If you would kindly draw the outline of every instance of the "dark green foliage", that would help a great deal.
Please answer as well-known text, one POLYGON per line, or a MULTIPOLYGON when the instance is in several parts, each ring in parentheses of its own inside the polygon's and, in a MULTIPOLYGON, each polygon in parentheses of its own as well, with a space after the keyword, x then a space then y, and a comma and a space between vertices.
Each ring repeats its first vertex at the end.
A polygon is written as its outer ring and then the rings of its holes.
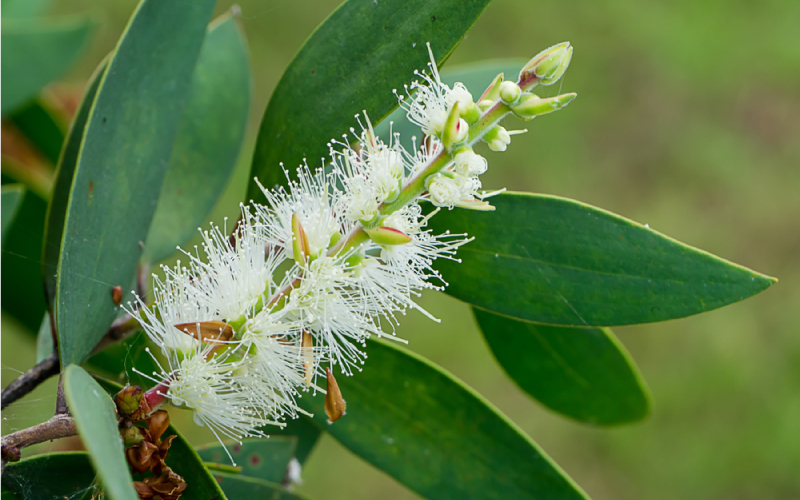
MULTIPOLYGON (((229 453, 237 467, 241 467, 241 475, 259 479, 277 484, 284 480, 290 460, 295 458, 297 446, 297 438, 293 436, 272 436, 268 438, 252 438, 243 440, 241 444, 232 442, 226 443, 227 453, 221 444, 214 443, 203 446, 197 448, 197 453, 203 461, 219 464, 230 465, 229 453)), ((290 420, 289 425, 293 424, 290 420)))
POLYGON ((237 20, 228 14, 214 21, 209 29, 196 65, 186 105, 183 111, 158 203, 145 245, 144 258, 148 263, 158 262, 176 251, 176 246, 182 245, 196 234, 199 226, 207 227, 209 213, 225 188, 236 163, 244 137, 250 107, 251 79, 246 41, 237 20))
POLYGON ((437 260, 436 265, 448 283, 446 293, 476 306, 505 315, 536 322, 566 326, 609 326, 656 322, 683 317, 715 309, 759 293, 774 283, 773 279, 673 240, 647 227, 594 207, 559 197, 518 193, 504 193, 490 199, 497 211, 478 213, 463 210, 443 211, 431 220, 430 226, 436 234, 449 230, 454 233, 467 233, 476 240, 458 250, 462 264, 443 259, 437 260))
POLYGON ((602 425, 624 424, 642 419, 648 414, 650 403, 648 391, 633 361, 610 329, 556 327, 515 320, 474 308, 475 316, 487 342, 498 362, 520 388, 549 408, 564 415, 589 424, 602 425))
MULTIPOLYGON (((279 166, 282 161, 291 174, 305 157, 313 168, 321 166, 320 158, 328 155, 327 143, 333 138, 339 138, 357 124, 354 115, 366 109, 373 123, 378 123, 397 106, 397 98, 392 94, 393 88, 399 91, 412 80, 414 70, 426 68, 429 57, 426 46, 429 41, 438 61, 444 62, 488 4, 490 0, 383 0, 379 2, 348 0, 341 5, 314 33, 300 50, 284 73, 273 94, 262 121, 252 165, 251 173, 267 188, 287 182, 279 166)), ((246 199, 263 200, 263 195, 257 185, 250 182, 246 199)))
POLYGON ((369 361, 362 372, 352 377, 340 375, 337 380, 348 406, 344 417, 329 426, 323 407, 323 395, 300 400, 306 409, 314 412, 315 422, 353 452, 426 498, 433 499, 584 499, 586 495, 534 443, 487 401, 446 372, 420 357, 382 342, 370 341, 367 350, 369 361))
POLYGON ((91 459, 91 461, 107 492, 115 500, 135 500, 139 497, 133 487, 131 473, 123 452, 123 445, 118 429, 114 403, 99 384, 84 370, 76 365, 70 365, 64 370, 63 379, 64 391, 71 414, 75 421, 78 431, 91 459))
POLYGON ((189 2, 146 0, 140 4, 108 65, 108 69, 100 84, 85 130, 67 204, 60 249, 54 306, 62 364, 82 361, 105 332, 118 312, 111 296, 111 288, 116 285, 128 289, 134 278, 142 250, 140 242, 146 239, 172 148, 183 106, 214 2, 210 0, 189 2))
MULTIPOLYGON (((67 498, 71 498, 92 486, 96 475, 91 465, 89 454, 82 452, 58 452, 30 457, 16 463, 5 464, 2 476, 2 488, 21 500, 49 500, 67 498)), ((2 499, 7 499, 5 490, 2 499)))
POLYGON ((22 19, 6 20, 4 15, 2 35, 3 56, 2 63, 3 82, 2 87, 2 112, 4 116, 36 95, 43 86, 60 77, 77 59, 87 44, 95 24, 84 17, 55 22, 38 19, 22 19))

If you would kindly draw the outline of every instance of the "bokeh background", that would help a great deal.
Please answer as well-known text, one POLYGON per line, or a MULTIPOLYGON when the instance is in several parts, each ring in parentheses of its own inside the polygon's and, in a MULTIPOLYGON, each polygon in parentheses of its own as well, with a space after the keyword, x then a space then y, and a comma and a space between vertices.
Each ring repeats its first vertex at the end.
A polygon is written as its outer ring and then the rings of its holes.
MULTIPOLYGON (((504 187, 574 198, 634 219, 681 241, 779 278, 780 282, 757 297, 701 316, 658 324, 614 329, 633 355, 652 391, 655 405, 651 417, 640 424, 608 429, 580 425, 549 412, 516 388, 495 363, 465 305, 440 293, 423 296, 423 306, 443 320, 440 325, 410 314, 399 330, 411 349, 435 361, 484 394, 547 451, 594 499, 800 499, 800 152, 800 2, 793 0, 660 0, 654 1, 494 0, 445 66, 496 58, 529 57, 547 46, 568 39, 575 47, 575 57, 560 88, 580 94, 567 110, 530 122, 528 135, 516 138, 506 154, 487 153, 491 168, 484 178, 486 188, 504 187)), ((338 0, 250 0, 238 2, 250 46, 255 90, 249 139, 229 188, 215 210, 214 220, 235 215, 246 185, 254 135, 271 92, 289 61, 310 33, 338 4, 338 0)), ((350 453, 329 437, 324 437, 304 468, 302 492, 319 499, 410 499, 419 497, 350 453)), ((61 83, 80 88, 103 56, 113 47, 136 4, 134 0, 55 0, 48 16, 91 12, 101 24, 89 51, 61 83)), ((4 315, 2 325, 2 385, 34 364, 35 339, 4 315)), ((3 433, 40 422, 53 414, 55 384, 52 380, 3 413, 3 433)), ((211 439, 188 421, 177 423, 197 445, 211 439)), ((40 452, 70 444, 57 442, 39 448, 40 452)), ((233 3, 219 0, 217 9, 220 14, 233 3)))

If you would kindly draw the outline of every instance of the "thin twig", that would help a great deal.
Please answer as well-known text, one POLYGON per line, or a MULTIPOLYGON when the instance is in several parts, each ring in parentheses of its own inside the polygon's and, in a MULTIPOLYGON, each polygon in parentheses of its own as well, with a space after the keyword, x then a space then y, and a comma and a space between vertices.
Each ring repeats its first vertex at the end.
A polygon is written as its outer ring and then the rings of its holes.
POLYGON ((3 462, 10 461, 19 461, 22 448, 52 440, 77 435, 77 429, 73 418, 67 415, 56 415, 47 421, 29 428, 24 429, 7 435, 2 438, 2 458, 3 462))
POLYGON ((58 353, 54 352, 8 385, 2 392, 1 400, 1 406, 3 410, 10 404, 30 392, 48 378, 59 373, 60 367, 58 353))

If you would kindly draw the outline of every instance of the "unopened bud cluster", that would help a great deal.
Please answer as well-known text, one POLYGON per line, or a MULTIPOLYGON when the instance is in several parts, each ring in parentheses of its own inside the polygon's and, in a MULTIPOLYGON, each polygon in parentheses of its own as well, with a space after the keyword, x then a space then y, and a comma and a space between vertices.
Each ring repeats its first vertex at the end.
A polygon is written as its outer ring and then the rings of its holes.
MULTIPOLYGON (((164 270, 165 278, 154 277, 154 303, 128 307, 167 360, 161 373, 148 374, 159 386, 159 398, 194 411, 196 423, 209 426, 219 438, 263 435, 266 424, 283 425, 282 421, 301 412, 296 401, 307 390, 328 392, 325 407, 331 421, 340 417, 346 409, 332 370, 348 376, 361 369, 367 355, 361 350, 370 336, 393 338, 398 315, 415 309, 431 317, 413 301, 423 289, 442 289, 445 284, 432 265, 436 258, 454 259, 457 248, 471 240, 465 235, 433 234, 425 226, 438 209, 425 211, 419 202, 426 200, 438 207, 493 210, 478 178, 487 170, 487 160, 472 150, 480 140, 496 151, 506 150, 512 134, 498 124, 501 119, 511 113, 526 119, 563 107, 575 94, 542 100, 529 92, 536 83, 551 84, 563 75, 573 51, 566 43, 539 54, 523 70, 517 83, 505 81, 500 74, 476 103, 466 86, 443 84, 431 54, 430 74, 423 72, 399 99, 410 120, 421 128, 426 137, 412 152, 403 148, 396 133, 385 142, 376 135, 367 116, 357 117, 361 129, 330 143, 330 163, 316 171, 303 164, 286 188, 262 189, 267 203, 241 206, 241 218, 230 239, 225 228, 212 227, 204 232, 202 248, 186 253, 188 261, 164 270), (327 378, 326 389, 317 385, 318 376, 327 378)), ((141 395, 131 393, 121 403, 133 407, 141 395)))

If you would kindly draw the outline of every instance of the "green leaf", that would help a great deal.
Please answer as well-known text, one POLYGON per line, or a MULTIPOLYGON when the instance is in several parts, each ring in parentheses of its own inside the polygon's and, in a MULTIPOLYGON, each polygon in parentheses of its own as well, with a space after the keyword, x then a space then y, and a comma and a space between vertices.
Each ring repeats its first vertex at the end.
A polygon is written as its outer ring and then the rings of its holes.
POLYGON ((39 455, 16 462, 4 465, 2 477, 2 485, 22 500, 46 500, 70 498, 91 487, 96 475, 91 465, 89 455, 84 452, 58 452, 39 455))
POLYGON ((36 363, 39 363, 51 355, 54 351, 54 345, 50 322, 49 314, 45 314, 38 332, 37 334, 36 349, 36 363))
POLYGON ((297 447, 295 457, 301 465, 305 463, 321 435, 321 431, 315 424, 312 419, 304 415, 300 414, 297 419, 287 420, 287 425, 282 428, 271 426, 265 427, 260 430, 273 437, 286 436, 297 438, 297 447))
POLYGON ((11 121, 52 164, 57 164, 60 152, 65 136, 64 124, 62 124, 62 119, 55 110, 41 99, 31 101, 19 108, 9 116, 11 121))
MULTIPOLYGON (((177 436, 172 441, 166 461, 168 466, 177 474, 184 478, 190 486, 184 491, 181 497, 182 500, 226 500, 226 496, 208 469, 204 466, 200 457, 187 440, 170 425, 163 435, 162 439, 172 435, 177 436)), ((123 387, 115 382, 99 377, 96 382, 109 396, 113 397, 123 387)))
POLYGON ((63 382, 64 392, 70 412, 74 419, 81 438, 89 454, 93 465, 103 484, 106 491, 113 500, 137 500, 138 496, 132 484, 133 480, 124 455, 124 447, 118 431, 114 402, 99 384, 84 370, 76 365, 69 365, 64 371, 63 382))
POLYGON ((1 69, 3 75, 1 112, 3 116, 36 95, 43 86, 60 77, 75 63, 87 45, 95 24, 90 19, 76 18, 56 22, 31 19, 7 20, 4 15, 2 26, 2 41, 3 53, 1 69))
POLYGON ((241 476, 233 474, 219 472, 214 475, 227 496, 233 500, 263 499, 264 500, 301 500, 307 498, 290 492, 279 485, 262 480, 245 476, 241 476))
POLYGON ((46 298, 51 307, 55 296, 58 260, 60 256, 61 243, 72 184, 89 115, 102 78, 105 73, 108 59, 102 61, 91 77, 71 125, 56 169, 54 185, 47 207, 44 235, 44 244, 41 251, 42 257, 41 271, 43 278, 46 298))
MULTIPOLYGON (((227 443, 227 453, 221 444, 215 443, 199 447, 195 450, 203 461, 224 464, 230 463, 229 452, 236 466, 242 467, 241 474, 247 476, 276 483, 280 483, 285 476, 289 462, 294 458, 297 446, 297 438, 293 436, 271 436, 267 438, 257 438, 245 439, 240 443, 227 443)), ((294 422, 289 420, 288 424, 294 422)))
POLYGON ((51 3, 51 0, 2 0, 1 6, 3 19, 34 17, 41 16, 44 14, 51 3))
POLYGON ((37 332, 46 309, 42 285, 40 264, 42 247, 42 238, 46 208, 46 202, 31 190, 26 190, 16 214, 10 226, 4 230, 2 245, 3 253, 0 262, 0 286, 5 292, 2 297, 2 308, 24 326, 30 332, 37 332))
MULTIPOLYGON (((313 167, 328 153, 327 143, 334 137, 339 137, 356 124, 354 115, 366 109, 373 123, 378 123, 397 106, 397 100, 392 92, 412 80, 414 70, 424 70, 429 59, 426 42, 430 43, 437 61, 444 62, 487 5, 490 0, 382 0, 378 2, 348 0, 329 16, 306 42, 285 71, 272 96, 262 121, 256 145, 251 172, 266 188, 286 181, 279 165, 282 161, 291 172, 305 157, 313 167)), ((248 199, 260 200, 265 198, 255 183, 249 183, 248 199)))
POLYGON ((649 393, 633 361, 620 342, 609 329, 556 327, 515 320, 478 309, 474 309, 476 319, 490 348, 499 363, 520 388, 549 408, 575 420, 596 425, 613 425, 637 421, 647 416, 650 406, 649 393))
POLYGON ((171 425, 163 436, 167 437, 173 434, 177 436, 172 442, 167 459, 167 464, 172 468, 174 472, 186 479, 190 487, 185 490, 181 498, 183 500, 207 500, 212 499, 225 500, 228 493, 224 493, 212 474, 203 464, 201 459, 193 448, 171 425))
MULTIPOLYGON (((439 72, 442 82, 451 86, 457 82, 462 82, 472 94, 474 99, 478 99, 495 77, 500 73, 504 73, 507 79, 515 78, 527 61, 523 59, 498 59, 445 67, 439 72)), ((385 140, 389 140, 390 123, 392 132, 400 134, 401 142, 409 151, 413 151, 412 137, 417 137, 417 145, 423 134, 418 126, 408 120, 404 109, 399 107, 375 127, 376 134, 385 140)))
MULTIPOLYGON (((142 330, 119 342, 113 343, 101 351, 90 356, 81 366, 93 373, 98 373, 111 380, 124 381, 132 385, 146 386, 151 384, 151 381, 138 373, 133 372, 129 369, 134 365, 139 372, 147 374, 159 373, 161 369, 146 350, 151 344, 147 336, 142 330)), ((160 352, 158 349, 154 349, 154 353, 160 352)))
POLYGON ((183 112, 155 214, 146 242, 144 259, 149 263, 158 262, 175 252, 177 246, 183 244, 196 234, 197 227, 208 223, 208 214, 226 187, 239 155, 247 125, 251 94, 251 79, 246 39, 236 19, 228 13, 215 21, 210 27, 199 56, 186 106, 183 112))
POLYGON ((427 499, 582 499, 586 497, 577 485, 529 438, 487 401, 445 371, 413 353, 373 340, 368 345, 369 362, 358 376, 336 378, 347 405, 347 414, 329 426, 323 407, 323 397, 305 397, 300 400, 304 407, 315 414, 315 422, 357 455, 390 475, 427 499))
POLYGON ((480 213, 466 210, 441 211, 429 223, 435 235, 449 230, 453 233, 467 233, 476 240, 457 250, 462 263, 440 259, 435 262, 448 284, 447 293, 470 304, 507 316, 553 325, 586 327, 624 325, 654 322, 683 317, 711 310, 742 300, 768 288, 776 280, 675 241, 647 227, 595 207, 559 197, 521 193, 504 193, 490 199, 497 211, 480 213))
POLYGON ((3 243, 5 243, 5 236, 7 231, 11 226, 21 205, 25 191, 25 187, 18 184, 2 185, 2 204, 0 213, 2 218, 2 235, 3 243))
POLYGON ((194 68, 206 30, 206 26, 215 2, 211 0, 187 1, 143 0, 128 25, 103 76, 87 121, 69 194, 57 268, 55 313, 62 364, 81 363, 110 325, 118 311, 110 293, 113 286, 128 287, 133 281, 142 250, 140 244, 147 237, 194 68))

